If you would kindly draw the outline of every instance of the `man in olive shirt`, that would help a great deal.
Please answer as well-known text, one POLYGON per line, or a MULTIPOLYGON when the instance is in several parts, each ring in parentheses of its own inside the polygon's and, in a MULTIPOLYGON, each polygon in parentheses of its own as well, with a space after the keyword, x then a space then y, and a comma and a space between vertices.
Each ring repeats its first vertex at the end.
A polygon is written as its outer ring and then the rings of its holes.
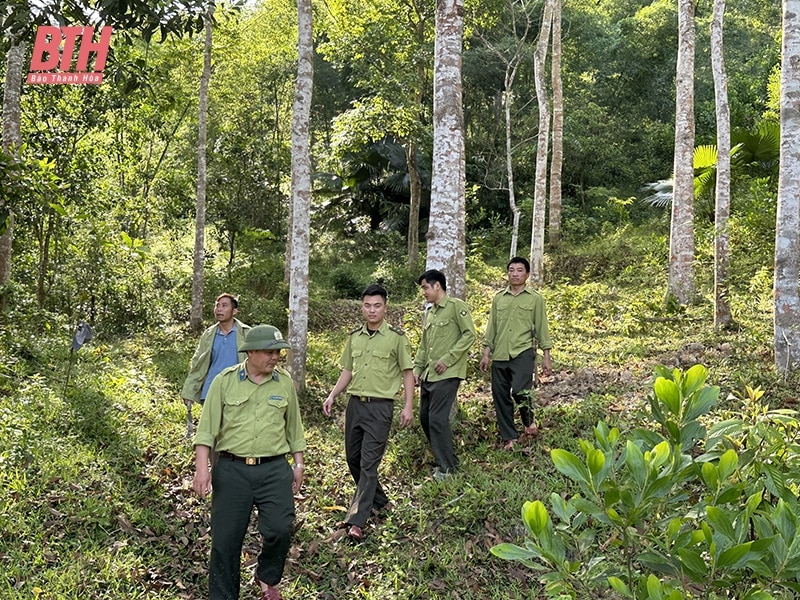
POLYGON ((280 600, 282 596, 277 586, 282 577, 293 531, 294 511, 294 493, 299 492, 303 479, 303 454, 306 444, 295 387, 288 372, 277 365, 281 358, 281 350, 289 348, 277 328, 260 324, 249 331, 240 349, 248 354, 244 362, 224 370, 214 379, 208 393, 194 442, 196 467, 193 488, 203 498, 213 489, 211 512, 212 544, 209 571, 209 600, 238 600, 240 585, 240 559, 243 541, 254 504, 258 509, 258 527, 263 539, 255 575, 264 600, 280 600), (219 457, 211 472, 209 466, 209 454, 212 447, 219 451, 219 457), (291 452, 295 464, 290 466, 285 456, 291 452))
POLYGON ((553 373, 550 352, 552 346, 547 319, 545 302, 541 295, 527 286, 530 269, 528 259, 514 256, 507 265, 508 287, 496 294, 493 299, 483 344, 484 350, 479 369, 485 373, 491 361, 492 395, 497 415, 499 431, 506 450, 512 450, 519 437, 514 421, 514 402, 518 403, 525 434, 532 436, 539 434, 531 407, 531 399, 524 393, 532 388, 535 369, 537 344, 543 350, 542 373, 546 375, 553 373))
POLYGON ((387 312, 387 292, 381 285, 371 285, 362 293, 362 308, 365 324, 350 332, 341 360, 342 371, 335 385, 321 408, 328 417, 336 397, 348 388, 350 396, 345 415, 345 447, 348 466, 357 487, 345 520, 348 535, 357 542, 364 538, 363 529, 372 510, 381 511, 389 501, 378 480, 378 469, 386 448, 393 415, 393 400, 403 386, 405 403, 400 415, 400 426, 406 427, 413 418, 414 377, 409 341, 402 330, 388 324, 385 319, 387 312))
POLYGON ((446 276, 439 270, 428 270, 419 277, 418 281, 426 301, 429 305, 425 315, 420 346, 414 361, 415 380, 420 386, 420 422, 431 447, 436 463, 433 477, 440 480, 457 470, 458 460, 454 453, 450 417, 451 410, 461 380, 465 379, 469 349, 476 338, 476 334, 472 318, 465 302, 447 295, 446 276))

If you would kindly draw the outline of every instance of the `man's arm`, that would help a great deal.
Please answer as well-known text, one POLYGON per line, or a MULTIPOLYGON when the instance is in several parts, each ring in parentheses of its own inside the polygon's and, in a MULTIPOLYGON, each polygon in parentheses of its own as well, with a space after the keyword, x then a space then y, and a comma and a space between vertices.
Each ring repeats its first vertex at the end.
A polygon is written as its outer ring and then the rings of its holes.
POLYGON ((293 455, 294 462, 293 467, 293 483, 292 487, 293 493, 297 494, 300 490, 302 486, 304 475, 304 465, 303 452, 294 452, 293 455))
POLYGON ((352 371, 347 369, 343 369, 334 387, 323 404, 322 409, 326 416, 331 416, 331 409, 337 396, 345 390, 349 384, 352 378, 352 371))
POLYGON ((403 381, 405 404, 400 415, 400 423, 401 427, 404 427, 411 423, 413 419, 413 405, 415 385, 415 381, 414 374, 412 369, 407 369, 403 371, 403 381))
POLYGON ((203 445, 195 445, 195 473, 193 481, 193 490, 203 499, 211 490, 211 478, 209 462, 210 447, 203 445))

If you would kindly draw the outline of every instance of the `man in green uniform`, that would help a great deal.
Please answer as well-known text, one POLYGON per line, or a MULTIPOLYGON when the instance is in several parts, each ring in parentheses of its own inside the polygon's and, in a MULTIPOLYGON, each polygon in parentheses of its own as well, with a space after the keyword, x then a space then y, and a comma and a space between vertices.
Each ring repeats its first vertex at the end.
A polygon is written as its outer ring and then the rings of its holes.
POLYGON ((283 349, 290 348, 277 328, 261 324, 249 330, 241 349, 247 353, 246 361, 222 371, 211 383, 194 442, 196 466, 193 488, 203 498, 213 489, 211 512, 212 544, 209 571, 209 600, 231 600, 239 598, 241 549, 253 506, 258 508, 258 527, 264 541, 254 576, 262 591, 262 600, 280 600, 282 596, 277 586, 282 577, 293 531, 294 512, 294 493, 299 492, 303 479, 303 454, 306 444, 295 387, 288 372, 277 366, 283 349), (209 466, 209 453, 213 446, 220 453, 212 472, 209 466), (290 452, 295 464, 291 467, 286 458, 290 452))
POLYGON ((405 403, 400 415, 400 426, 406 427, 413 419, 414 379, 409 341, 402 330, 388 324, 385 320, 387 312, 387 292, 381 285, 371 285, 362 293, 362 312, 366 323, 349 333, 341 361, 341 374, 322 407, 324 413, 329 417, 336 397, 348 388, 350 396, 345 415, 345 447, 348 466, 357 487, 345 520, 349 536, 358 542, 364 538, 363 528, 372 509, 379 511, 387 505, 388 499, 378 480, 378 469, 386 447, 393 415, 393 400, 403 385, 405 403))
POLYGON ((418 280, 427 305, 420 345, 414 361, 415 380, 420 386, 420 422, 431 447, 436 463, 433 477, 440 480, 457 470, 458 460, 454 452, 450 419, 450 413, 461 380, 465 379, 469 349, 476 338, 476 334, 472 318, 465 302, 447 295, 446 277, 440 270, 427 270, 418 280))
POLYGON ((497 416, 500 435, 506 450, 512 450, 519 437, 514 421, 514 403, 518 403, 525 433, 530 436, 538 435, 530 400, 525 392, 532 389, 535 370, 537 344, 543 351, 542 372, 546 376, 552 373, 550 351, 552 347, 544 298, 527 285, 530 269, 528 259, 514 256, 507 265, 508 287, 496 294, 493 299, 483 343, 484 351, 479 367, 482 372, 486 372, 491 361, 492 394, 497 416))

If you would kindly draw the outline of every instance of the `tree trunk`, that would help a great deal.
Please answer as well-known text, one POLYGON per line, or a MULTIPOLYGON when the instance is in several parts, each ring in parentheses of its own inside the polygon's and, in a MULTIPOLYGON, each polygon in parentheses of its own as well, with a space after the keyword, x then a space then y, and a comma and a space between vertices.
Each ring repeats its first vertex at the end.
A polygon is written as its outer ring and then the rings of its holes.
POLYGON ((553 13, 553 0, 546 0, 542 22, 534 56, 534 74, 539 116, 539 129, 537 142, 536 170, 530 256, 531 269, 530 280, 535 285, 542 285, 544 280, 543 271, 544 238, 547 183, 547 164, 549 139, 550 103, 545 77, 547 50, 549 43, 553 13))
POLYGON ((465 210, 464 183, 465 174, 464 131, 461 73, 464 7, 463 0, 437 0, 436 15, 436 33, 434 54, 433 165, 431 192, 430 222, 427 238, 427 268, 439 269, 445 273, 449 283, 448 290, 453 296, 464 298, 466 290, 465 210))
POLYGON ((670 238, 669 275, 667 299, 671 298, 682 304, 689 303, 694 293, 693 259, 694 255, 694 184, 693 155, 695 134, 694 115, 694 63, 695 41, 694 18, 694 0, 678 0, 678 53, 676 79, 676 106, 674 160, 674 178, 670 238))
POLYGON ((729 240, 728 223, 730 212, 730 194, 731 172, 730 153, 731 143, 729 102, 724 57, 723 30, 725 7, 725 0, 714 0, 711 28, 711 58, 715 92, 717 136, 717 162, 715 194, 715 245, 714 268, 714 329, 726 329, 730 327, 732 320, 729 298, 729 283, 728 279, 729 261, 729 240))
POLYGON ((409 191, 410 199, 407 244, 408 267, 410 271, 415 268, 419 255, 419 220, 422 186, 420 176, 416 166, 417 146, 415 142, 409 140, 406 150, 406 156, 409 179, 409 191))
MULTIPOLYGON (((20 102, 23 66, 25 55, 25 42, 20 42, 12 45, 8 51, 5 77, 4 82, 4 93, 2 115, 2 148, 5 153, 16 152, 21 144, 21 115, 20 102)), ((12 261, 13 229, 13 206, 6 206, 4 197, 0 196, 0 213, 8 212, 7 230, 0 236, 0 311, 5 307, 8 297, 5 287, 10 281, 12 261)))
POLYGON ((800 290, 798 282, 800 275, 800 0, 783 0, 783 23, 780 95, 780 158, 775 253, 774 310, 774 333, 775 361, 777 370, 784 375, 800 369, 800 290))
POLYGON ((311 0, 297 0, 298 16, 298 66, 295 93, 292 134, 292 183, 293 213, 291 234, 292 244, 290 274, 288 343, 290 344, 289 359, 295 384, 299 391, 305 389, 308 321, 308 272, 310 245, 311 170, 309 126, 313 86, 313 25, 311 0))
POLYGON ((561 232, 560 227, 562 200, 561 188, 562 184, 563 142, 563 90, 561 72, 561 28, 562 0, 554 0, 552 26, 552 42, 551 75, 553 98, 552 121, 553 125, 552 136, 552 152, 550 174, 549 227, 549 246, 554 247, 559 244, 561 232))
POLYGON ((212 33, 212 20, 214 8, 213 2, 208 9, 208 13, 204 16, 205 32, 203 70, 200 78, 199 95, 197 162, 197 186, 195 232, 195 240, 193 260, 192 301, 190 317, 190 327, 193 332, 198 333, 202 330, 204 274, 205 216, 206 210, 207 160, 207 134, 208 90, 211 74, 212 33))

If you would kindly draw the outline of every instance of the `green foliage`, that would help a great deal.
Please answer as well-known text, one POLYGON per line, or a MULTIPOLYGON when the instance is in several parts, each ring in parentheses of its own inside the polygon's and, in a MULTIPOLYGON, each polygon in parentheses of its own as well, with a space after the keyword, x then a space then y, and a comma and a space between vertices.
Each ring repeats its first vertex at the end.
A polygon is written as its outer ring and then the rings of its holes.
POLYGON ((577 485, 578 493, 566 499, 557 493, 550 494, 550 511, 542 501, 526 502, 521 513, 527 532, 525 545, 499 544, 491 552, 504 559, 520 561, 538 572, 548 598, 579 597, 601 593, 606 585, 625 598, 643 599, 724 598, 730 589, 739 589, 738 598, 773 598, 799 591, 800 547, 796 548, 795 535, 798 519, 795 482, 797 446, 793 441, 800 424, 795 410, 770 411, 759 404, 761 393, 748 387, 744 403, 745 418, 721 421, 708 432, 702 422, 710 413, 720 390, 706 385, 707 370, 699 364, 686 371, 658 367, 650 404, 652 418, 661 426, 663 436, 649 429, 633 429, 627 436, 601 422, 594 428, 594 441, 580 440, 581 456, 559 448, 550 452, 555 467, 577 485), (705 444, 706 453, 695 458, 699 442, 705 444))

